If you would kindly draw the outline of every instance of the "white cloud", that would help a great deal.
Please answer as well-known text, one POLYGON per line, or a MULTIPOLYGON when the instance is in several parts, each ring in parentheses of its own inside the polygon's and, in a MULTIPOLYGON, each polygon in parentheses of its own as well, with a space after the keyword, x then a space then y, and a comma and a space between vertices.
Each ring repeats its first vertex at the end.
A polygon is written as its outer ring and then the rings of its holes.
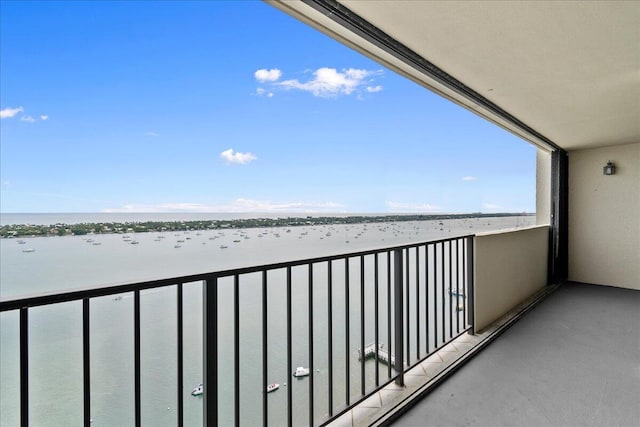
POLYGON ((230 164, 246 164, 258 158, 255 155, 249 152, 244 153, 238 152, 234 152, 233 148, 230 148, 220 153, 220 157, 230 164))
POLYGON ((474 181, 478 179, 477 177, 471 176, 464 176, 463 178, 462 176, 462 181, 474 181))
POLYGON ((425 203, 419 204, 404 203, 389 201, 387 201, 386 204, 389 211, 394 212, 441 212, 442 208, 441 207, 425 203))
POLYGON ((7 108, 0 110, 0 119, 11 118, 24 111, 23 107, 19 107, 15 108, 7 107, 7 108))
POLYGON ((32 116, 28 115, 24 115, 19 119, 24 122, 32 123, 36 121, 32 116))
POLYGON ((488 203, 483 203, 482 208, 483 206, 483 209, 491 211, 500 211, 505 209, 501 206, 496 204, 488 203))
MULTIPOLYGON (((371 82, 373 77, 382 73, 382 71, 376 71, 348 68, 350 69, 344 69, 340 72, 333 68, 324 67, 318 69, 312 73, 313 78, 305 82, 301 82, 296 79, 285 80, 277 83, 278 86, 288 90, 292 89, 306 91, 311 93, 315 96, 322 97, 335 97, 339 95, 349 95, 355 92, 362 86, 371 82)), ((382 90, 381 86, 376 91, 382 90)))
POLYGON ((290 212, 312 212, 316 211, 333 212, 344 207, 340 204, 332 202, 310 202, 306 201, 288 202, 280 202, 264 201, 239 198, 232 202, 227 208, 234 212, 271 212, 275 211, 290 212))
POLYGON ((285 213, 292 212, 308 213, 321 212, 336 212, 343 209, 343 205, 332 202, 311 202, 307 201, 287 202, 277 202, 239 198, 225 204, 178 203, 172 203, 145 205, 128 204, 118 208, 111 208, 103 210, 105 212, 141 212, 145 213, 164 212, 192 212, 241 213, 254 212, 258 213, 281 212, 285 213))
POLYGON ((45 121, 49 119, 49 116, 45 114, 46 115, 41 115, 40 118, 42 121, 45 121))
POLYGON ((357 94, 359 99, 363 99, 360 94, 365 93, 376 93, 383 90, 382 85, 372 85, 376 77, 382 74, 383 70, 369 70, 350 68, 339 71, 335 68, 323 67, 313 71, 307 69, 304 73, 311 73, 311 78, 305 81, 297 79, 280 80, 282 76, 282 71, 278 69, 260 69, 253 74, 257 81, 266 86, 256 88, 256 95, 272 97, 277 90, 299 90, 308 92, 318 97, 336 97, 342 95, 357 94))
POLYGON ((254 75, 257 80, 262 83, 267 82, 273 82, 279 80, 282 74, 281 70, 277 69, 271 69, 269 70, 265 69, 260 69, 255 71, 254 75))
POLYGON ((145 133, 145 136, 157 137, 161 135, 160 134, 155 132, 149 131, 145 133))
POLYGON ((500 205, 492 203, 482 203, 482 211, 491 213, 510 212, 525 212, 529 211, 529 208, 521 206, 517 207, 500 205))
POLYGON ((266 90, 266 89, 260 87, 256 89, 256 93, 260 96, 274 97, 274 93, 266 90))

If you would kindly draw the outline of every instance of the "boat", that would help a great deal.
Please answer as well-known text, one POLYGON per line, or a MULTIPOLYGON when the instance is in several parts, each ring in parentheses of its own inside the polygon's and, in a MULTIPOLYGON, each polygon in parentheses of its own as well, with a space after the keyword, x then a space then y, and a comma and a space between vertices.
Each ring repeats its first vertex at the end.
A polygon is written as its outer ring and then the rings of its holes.
POLYGON ((182 246, 178 244, 176 244, 175 243, 174 248, 181 248, 182 246))
POLYGON ((294 377, 302 377, 307 376, 311 373, 310 372, 309 368, 301 367, 297 367, 294 373, 293 374, 294 377))
POLYGON ((204 392, 204 385, 201 383, 200 383, 192 390, 191 395, 194 396, 199 396, 203 394, 204 392))
POLYGON ((461 291, 452 289, 450 287, 449 291, 450 295, 454 297, 466 297, 461 291))
POLYGON ((268 393, 272 392, 278 389, 279 388, 279 384, 275 383, 272 383, 268 385, 266 391, 268 393))
POLYGON ((225 249, 229 247, 225 245, 221 245, 220 248, 221 249, 225 249))
POLYGON ((35 252, 35 249, 31 248, 27 249, 22 250, 23 253, 28 253, 35 252))

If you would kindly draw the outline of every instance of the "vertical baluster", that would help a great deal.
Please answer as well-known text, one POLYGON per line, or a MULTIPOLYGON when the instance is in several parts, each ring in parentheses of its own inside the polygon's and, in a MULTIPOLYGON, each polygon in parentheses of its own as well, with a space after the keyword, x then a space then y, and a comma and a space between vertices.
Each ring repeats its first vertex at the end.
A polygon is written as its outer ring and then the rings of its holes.
POLYGON ((442 330, 442 339, 443 345, 446 341, 446 320, 445 312, 446 314, 445 308, 446 310, 445 303, 445 244, 444 240, 441 244, 441 312, 442 320, 441 324, 442 330))
POLYGON ((467 261, 468 266, 467 268, 468 278, 467 289, 469 313, 469 318, 468 322, 470 326, 472 334, 475 334, 474 304, 474 236, 468 238, 467 261))
POLYGON ((234 336, 234 386, 234 416, 235 426, 240 427, 240 328, 239 321, 240 317, 239 312, 239 275, 235 273, 234 278, 234 336))
MULTIPOLYGON (((456 333, 459 334, 460 332, 460 315, 458 310, 458 306, 460 302, 460 294, 465 292, 461 292, 460 287, 460 277, 461 273, 460 260, 459 256, 460 254, 460 239, 456 239, 456 294, 458 295, 456 298, 456 333)), ((463 299, 466 297, 462 297, 463 299)))
POLYGON ((182 427, 184 423, 183 416, 184 407, 183 402, 183 393, 184 389, 183 376, 183 365, 184 367, 183 351, 183 284, 178 282, 177 287, 177 340, 177 421, 178 427, 182 427))
POLYGON ((362 254, 360 257, 360 340, 361 356, 360 361, 361 369, 361 395, 364 396, 365 394, 365 363, 364 350, 365 340, 364 342, 365 334, 365 278, 364 257, 362 254))
POLYGON ((462 243, 461 257, 462 269, 461 283, 462 291, 466 297, 462 300, 461 321, 461 329, 467 329, 466 316, 466 307, 468 303, 469 299, 469 295, 467 287, 467 238, 465 238, 462 243))
POLYGON ((350 303, 349 298, 349 259, 345 257, 345 354, 346 368, 345 372, 346 377, 345 379, 346 399, 345 401, 346 405, 350 405, 350 341, 349 337, 350 333, 349 308, 350 303))
POLYGON ((266 391, 268 380, 268 319, 267 282, 267 270, 263 270, 262 273, 262 389, 263 421, 263 426, 267 427, 268 423, 268 410, 267 391, 266 391))
POLYGON ((328 260, 328 284, 327 282, 328 289, 328 372, 328 412, 329 416, 333 416, 333 335, 332 337, 333 329, 332 300, 332 261, 328 260))
POLYGON ((430 331, 429 326, 429 310, 430 312, 429 303, 429 255, 429 246, 432 246, 428 244, 425 247, 425 259, 424 263, 425 273, 425 312, 426 344, 426 354, 430 355, 429 346, 430 331))
POLYGON ((452 307, 453 297, 452 293, 453 289, 452 268, 453 261, 452 258, 452 250, 453 240, 449 240, 449 264, 448 262, 449 269, 449 302, 448 306, 449 312, 449 340, 453 335, 453 311, 457 308, 452 307))
POLYGON ((406 317, 403 317, 403 325, 406 330, 406 353, 402 352, 406 355, 407 360, 406 362, 409 367, 411 354, 410 349, 410 310, 411 306, 410 301, 410 267, 409 263, 410 253, 410 248, 406 248, 406 256, 405 261, 406 265, 404 270, 405 278, 405 285, 406 289, 404 295, 406 299, 406 317))
POLYGON ((438 277, 437 270, 437 249, 438 245, 436 242, 433 246, 433 280, 434 284, 433 291, 433 309, 434 339, 434 350, 438 349, 438 320, 437 313, 438 309, 437 302, 438 301, 437 296, 437 281, 438 277))
MULTIPOLYGON (((404 345, 403 341, 404 337, 404 318, 403 307, 404 303, 403 290, 403 264, 402 260, 403 256, 402 249, 396 249, 394 252, 394 285, 395 319, 394 323, 395 331, 395 368, 397 372, 396 384, 400 386, 404 386, 404 345)), ((391 357, 391 352, 389 356, 391 357)))
POLYGON ((421 356, 420 347, 420 295, 419 288, 420 290, 419 269, 419 259, 420 261, 419 253, 420 247, 416 245, 415 268, 415 272, 416 302, 415 306, 416 322, 416 358, 418 362, 421 356))
MULTIPOLYGON (((292 371, 292 306, 291 295, 292 291, 291 286, 292 286, 291 279, 291 266, 288 266, 286 270, 286 300, 287 322, 287 378, 290 379, 292 371)), ((292 403, 292 386, 287 387, 287 414, 288 426, 291 427, 293 424, 292 416, 293 412, 292 403)))
POLYGON ((217 325, 218 321, 217 317, 218 309, 217 304, 218 300, 217 277, 214 277, 205 281, 203 288, 203 354, 204 392, 203 412, 204 426, 214 426, 218 425, 218 334, 217 325))
POLYGON ((379 253, 375 253, 374 256, 374 324, 374 334, 375 356, 376 365, 375 366, 375 384, 376 388, 379 387, 379 323, 379 292, 378 288, 379 284, 379 274, 378 270, 379 266, 378 257, 379 253))
POLYGON ((387 341, 388 345, 388 354, 389 360, 387 364, 388 378, 392 378, 392 368, 391 357, 393 353, 391 320, 392 314, 391 308, 392 292, 391 267, 391 251, 387 251, 387 333, 388 337, 387 341))
POLYGON ((83 413, 84 419, 83 423, 85 427, 89 427, 91 422, 90 375, 90 302, 89 298, 84 298, 83 301, 83 399, 84 409, 83 413))
POLYGON ((29 340, 28 335, 28 308, 21 308, 20 311, 20 391, 20 423, 22 427, 28 427, 29 423, 29 392, 28 388, 29 384, 29 351, 28 344, 29 340))
POLYGON ((308 269, 308 338, 309 368, 310 372, 309 383, 309 425, 314 426, 314 355, 313 312, 313 264, 309 264, 308 269))
POLYGON ((135 407, 135 423, 136 427, 141 427, 141 359, 140 336, 141 331, 140 318, 140 291, 136 290, 134 293, 134 385, 135 407))

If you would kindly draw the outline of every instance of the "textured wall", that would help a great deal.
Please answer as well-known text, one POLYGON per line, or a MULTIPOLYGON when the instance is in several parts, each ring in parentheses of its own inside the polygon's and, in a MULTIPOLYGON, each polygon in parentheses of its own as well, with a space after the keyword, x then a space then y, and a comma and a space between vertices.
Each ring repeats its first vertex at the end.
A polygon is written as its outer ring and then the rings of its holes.
POLYGON ((640 289, 640 143, 569 152, 569 279, 581 282, 640 289), (603 175, 602 167, 610 160, 616 164, 616 174, 611 176, 603 175))
POLYGON ((480 331, 485 328, 545 286, 547 282, 548 248, 549 226, 537 226, 518 230, 508 230, 501 232, 478 234, 475 240, 475 330, 480 331))
POLYGON ((536 155, 536 224, 541 225, 546 225, 550 224, 551 186, 551 153, 538 149, 536 155))

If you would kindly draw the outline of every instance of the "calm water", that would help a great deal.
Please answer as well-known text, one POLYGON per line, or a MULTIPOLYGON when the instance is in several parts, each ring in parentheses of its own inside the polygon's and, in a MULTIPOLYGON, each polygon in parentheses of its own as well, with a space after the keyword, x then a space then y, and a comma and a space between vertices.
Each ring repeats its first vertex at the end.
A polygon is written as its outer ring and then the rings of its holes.
MULTIPOLYGON (((376 248, 483 231, 532 225, 536 217, 512 217, 438 221, 214 231, 131 234, 137 245, 125 242, 122 235, 112 235, 27 238, 22 246, 13 239, 0 239, 0 297, 4 299, 17 296, 198 273, 376 248)), ((30 310, 30 412, 33 426, 81 425, 82 416, 81 303, 68 303, 30 310)), ((122 299, 102 298, 91 301, 91 375, 92 417, 94 426, 133 426, 133 295, 123 294, 122 299)), ((175 287, 144 292, 141 299, 142 325, 142 413, 144 426, 175 425, 176 410, 175 380, 176 348, 175 287)), ((270 425, 286 424, 286 387, 294 387, 294 424, 307 425, 309 379, 294 379, 286 370, 285 271, 269 272, 268 351, 269 356, 268 381, 281 383, 281 389, 268 395, 270 425)), ((260 424, 262 389, 260 321, 260 275, 247 275, 240 278, 240 344, 242 425, 260 424)), ((201 425, 202 399, 190 396, 190 389, 201 381, 202 288, 199 282, 185 285, 184 307, 185 359, 185 425, 201 425)), ((18 426, 18 313, 4 313, 0 318, 0 426, 18 426)), ((326 265, 314 266, 314 348, 316 418, 322 418, 327 412, 327 287, 327 271, 326 265)), ((221 352, 220 404, 222 424, 233 421, 233 317, 231 280, 221 280, 219 291, 220 302, 219 329, 221 352)), ((308 366, 307 267, 293 268, 293 366, 308 366)), ((363 297, 355 285, 350 297, 350 396, 360 394, 360 372, 356 354, 360 339, 359 308, 362 297, 368 313, 374 304, 369 280, 363 297)), ((334 325, 344 325, 344 265, 334 265, 334 325)), ((343 378, 346 371, 344 327, 334 327, 334 379, 343 378)), ((78 213, 64 219, 43 215, 19 218, 3 215, 2 223, 33 223, 78 222, 78 213)), ((166 220, 212 218, 210 214, 188 216, 121 216, 106 214, 110 221, 161 219, 166 220)), ((334 405, 339 405, 345 394, 343 381, 334 382, 334 405)), ((376 363, 367 363, 366 387, 372 387, 376 363)), ((81 222, 107 221, 105 214, 83 215, 81 222)), ((354 260, 350 281, 359 285, 358 260, 354 260)), ((373 325, 365 325, 365 342, 373 341, 373 325)), ((386 310, 380 312, 381 332, 386 326, 386 310)), ((387 374, 385 366, 380 366, 381 377, 387 374)), ((382 295, 380 305, 387 306, 382 295)))

